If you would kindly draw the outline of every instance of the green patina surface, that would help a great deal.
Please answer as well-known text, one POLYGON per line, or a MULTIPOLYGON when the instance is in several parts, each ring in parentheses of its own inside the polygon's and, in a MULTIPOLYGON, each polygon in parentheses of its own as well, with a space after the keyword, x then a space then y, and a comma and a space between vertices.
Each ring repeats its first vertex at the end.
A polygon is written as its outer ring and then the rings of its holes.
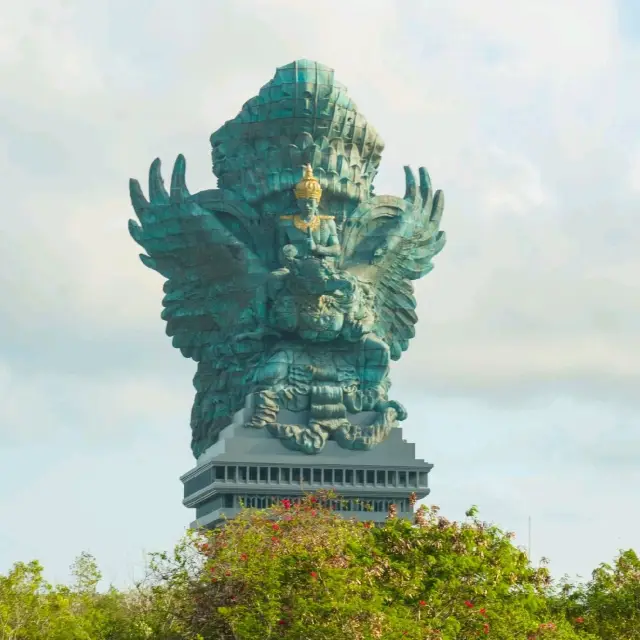
POLYGON ((255 410, 246 427, 264 428, 289 448, 311 454, 320 452, 329 438, 346 448, 366 450, 382 440, 407 415, 401 404, 389 399, 389 361, 399 359, 413 337, 417 320, 412 282, 432 270, 432 258, 444 247, 445 235, 439 228, 444 202, 442 192, 433 193, 428 173, 421 167, 418 178, 405 166, 406 190, 404 197, 374 196, 373 185, 384 144, 327 67, 304 59, 278 69, 273 79, 230 120, 211 136, 213 168, 219 188, 190 195, 185 183, 185 160, 181 155, 176 159, 169 190, 165 189, 158 159, 150 167, 148 200, 135 179, 130 181, 130 195, 139 223, 130 220, 129 231, 136 242, 144 248, 143 263, 166 278, 162 314, 175 347, 197 362, 196 393, 191 420, 193 453, 197 457, 215 441, 252 393, 255 410))

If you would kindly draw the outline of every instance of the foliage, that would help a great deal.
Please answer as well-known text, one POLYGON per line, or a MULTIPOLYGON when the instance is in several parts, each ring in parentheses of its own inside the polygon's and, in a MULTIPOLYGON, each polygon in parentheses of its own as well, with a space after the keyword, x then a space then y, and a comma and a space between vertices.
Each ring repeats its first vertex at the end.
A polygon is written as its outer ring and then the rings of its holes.
MULTIPOLYGON (((478 520, 472 510, 466 523, 452 523, 437 515, 437 508, 419 508, 416 525, 391 516, 383 527, 345 520, 321 504, 325 496, 310 496, 296 505, 286 501, 267 511, 247 511, 220 530, 198 535, 194 540, 205 561, 191 588, 190 604, 180 612, 183 619, 190 618, 187 626, 204 637, 277 638, 469 638, 488 636, 506 639, 543 637, 552 630, 555 638, 588 638, 559 615, 552 619, 548 598, 550 580, 548 570, 531 568, 525 554, 513 546, 508 535, 478 520)), ((183 585, 188 583, 186 564, 171 567, 183 585)))
POLYGON ((565 612, 566 618, 603 640, 640 640, 640 560, 634 550, 628 550, 620 553, 616 559, 613 566, 603 563, 593 572, 591 581, 584 585, 575 586, 565 579, 558 587, 555 606, 556 610, 565 612))
POLYGON ((464 640, 478 638, 545 640, 633 640, 640 637, 640 562, 633 550, 620 554, 613 567, 603 565, 594 571, 591 582, 577 587, 565 581, 553 586, 547 567, 533 568, 523 552, 512 544, 511 535, 479 520, 473 507, 461 524, 441 518, 436 507, 419 507, 414 523, 396 518, 392 509, 383 525, 345 520, 329 507, 336 497, 322 492, 295 502, 286 500, 267 510, 245 510, 221 529, 211 532, 190 532, 171 553, 152 554, 146 579, 127 593, 111 588, 104 594, 96 589, 101 577, 94 559, 85 553, 74 563, 72 586, 52 586, 45 581, 39 563, 17 563, 6 576, 0 576, 0 640, 187 640, 275 638, 280 639, 415 639, 464 640))
POLYGON ((42 566, 36 560, 27 564, 17 562, 6 576, 0 576, 0 640, 136 640, 148 637, 136 621, 136 608, 128 595, 111 588, 105 593, 98 593, 96 588, 101 576, 94 559, 88 554, 82 554, 71 568, 75 581, 72 587, 62 585, 53 586, 44 579, 42 566))

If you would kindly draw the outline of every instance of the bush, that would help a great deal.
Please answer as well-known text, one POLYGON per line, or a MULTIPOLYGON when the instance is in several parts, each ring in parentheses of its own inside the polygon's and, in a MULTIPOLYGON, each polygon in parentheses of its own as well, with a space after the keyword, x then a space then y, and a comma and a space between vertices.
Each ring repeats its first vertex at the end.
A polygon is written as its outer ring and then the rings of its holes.
POLYGON ((0 577, 0 640, 100 640, 319 639, 422 639, 459 640, 478 638, 543 640, 547 638, 623 640, 639 638, 638 576, 640 568, 637 556, 631 551, 622 554, 614 567, 600 566, 589 585, 577 588, 566 581, 554 586, 546 567, 532 568, 525 554, 513 545, 510 535, 479 520, 473 508, 462 523, 451 522, 438 515, 437 507, 419 507, 414 523, 398 519, 392 511, 383 526, 345 520, 327 506, 335 496, 316 493, 296 503, 286 500, 267 510, 245 510, 223 528, 212 532, 190 532, 172 553, 152 554, 146 579, 129 592, 96 592, 100 576, 92 556, 84 555, 74 564, 75 582, 71 587, 46 585, 39 564, 16 564, 7 577, 0 577))
POLYGON ((153 569, 166 593, 181 591, 183 597, 172 601, 165 614, 173 616, 185 638, 282 638, 432 638, 451 639, 489 636, 496 639, 543 638, 552 633, 558 639, 590 637, 569 623, 561 612, 552 610, 550 602, 550 577, 546 568, 533 569, 524 553, 513 546, 509 535, 476 519, 475 509, 468 512, 468 520, 460 525, 438 516, 436 508, 419 508, 414 525, 391 514, 383 527, 343 519, 321 503, 331 496, 315 495, 294 504, 286 500, 267 511, 247 510, 220 530, 193 534, 172 557, 156 555, 153 569))

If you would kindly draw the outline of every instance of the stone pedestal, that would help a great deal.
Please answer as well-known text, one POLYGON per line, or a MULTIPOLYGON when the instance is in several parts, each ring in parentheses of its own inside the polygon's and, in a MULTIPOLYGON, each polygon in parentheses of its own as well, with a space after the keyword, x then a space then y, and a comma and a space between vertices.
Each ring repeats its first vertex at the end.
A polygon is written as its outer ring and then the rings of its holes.
POLYGON ((243 504, 248 507, 264 508, 284 498, 295 500, 306 493, 332 488, 341 499, 331 506, 345 517, 376 522, 385 521, 390 502, 396 505, 398 517, 412 517, 413 509, 409 502, 409 495, 414 492, 419 500, 429 494, 428 475, 433 465, 415 457, 415 445, 403 440, 401 428, 394 428, 386 440, 368 451, 354 451, 341 448, 336 442, 329 441, 319 455, 308 455, 286 449, 281 442, 263 430, 244 427, 252 410, 248 407, 236 413, 232 423, 221 432, 219 440, 201 455, 195 467, 181 477, 184 487, 184 505, 197 511, 191 526, 213 528, 237 514, 243 504))

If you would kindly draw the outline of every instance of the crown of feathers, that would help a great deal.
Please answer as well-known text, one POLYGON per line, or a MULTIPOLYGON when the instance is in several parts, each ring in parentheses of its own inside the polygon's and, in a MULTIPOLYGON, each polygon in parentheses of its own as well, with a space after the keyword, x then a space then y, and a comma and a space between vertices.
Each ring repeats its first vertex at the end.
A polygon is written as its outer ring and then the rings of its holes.
POLYGON ((361 201, 371 194, 372 183, 379 166, 384 144, 373 126, 369 124, 348 95, 346 87, 334 80, 334 70, 313 61, 299 60, 276 70, 274 78, 261 89, 258 95, 246 102, 239 114, 211 135, 213 172, 217 176, 219 188, 238 192, 248 203, 255 203, 275 193, 291 191, 303 176, 303 167, 310 165, 320 188, 354 201, 361 201))

